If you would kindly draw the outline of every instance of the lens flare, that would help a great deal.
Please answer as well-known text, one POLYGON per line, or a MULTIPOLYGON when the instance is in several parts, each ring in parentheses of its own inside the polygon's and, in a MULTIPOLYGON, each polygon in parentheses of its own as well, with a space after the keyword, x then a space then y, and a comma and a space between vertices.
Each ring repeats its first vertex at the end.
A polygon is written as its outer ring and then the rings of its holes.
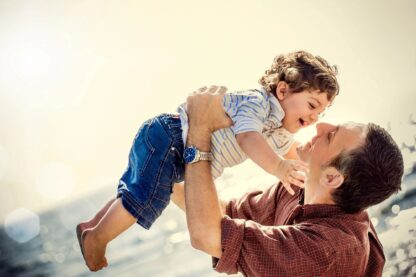
POLYGON ((6 234, 11 238, 16 241, 22 243, 26 242, 30 240, 39 234, 40 230, 40 220, 38 215, 29 210, 25 208, 18 208, 12 212, 6 217, 4 225, 6 234))

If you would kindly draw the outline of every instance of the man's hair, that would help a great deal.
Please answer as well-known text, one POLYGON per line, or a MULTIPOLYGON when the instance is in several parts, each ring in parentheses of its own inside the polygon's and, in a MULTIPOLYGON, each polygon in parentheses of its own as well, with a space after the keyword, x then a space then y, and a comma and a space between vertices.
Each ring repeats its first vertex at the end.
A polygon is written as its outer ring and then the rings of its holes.
POLYGON ((387 131, 377 125, 371 123, 367 125, 366 132, 367 132, 365 141, 363 145, 351 151, 342 153, 333 159, 329 164, 339 170, 344 176, 344 181, 342 185, 333 191, 332 195, 334 202, 342 208, 346 213, 353 213, 361 211, 369 207, 380 203, 401 189, 401 182, 404 171, 403 158, 400 150, 397 145, 387 131))
POLYGON ((259 81, 265 90, 275 95, 278 82, 281 81, 285 81, 289 86, 290 92, 294 93, 312 89, 316 89, 323 93, 327 93, 327 100, 332 101, 339 92, 339 85, 336 78, 337 72, 337 66, 331 66, 326 60, 319 56, 315 56, 305 51, 297 51, 284 55, 280 55, 275 57, 270 69, 266 70, 264 74, 259 81))

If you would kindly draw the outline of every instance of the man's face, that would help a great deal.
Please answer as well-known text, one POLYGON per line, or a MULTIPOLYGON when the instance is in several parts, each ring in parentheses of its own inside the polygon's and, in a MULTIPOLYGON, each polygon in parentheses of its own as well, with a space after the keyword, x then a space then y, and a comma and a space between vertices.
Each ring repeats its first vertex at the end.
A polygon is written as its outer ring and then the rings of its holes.
POLYGON ((297 152, 301 160, 307 162, 309 165, 309 169, 308 180, 313 182, 319 180, 322 171, 330 161, 343 151, 353 150, 363 144, 365 139, 365 124, 349 123, 338 125, 334 125, 326 123, 320 123, 316 125, 317 135, 309 142, 303 145, 301 145, 297 148, 297 152))

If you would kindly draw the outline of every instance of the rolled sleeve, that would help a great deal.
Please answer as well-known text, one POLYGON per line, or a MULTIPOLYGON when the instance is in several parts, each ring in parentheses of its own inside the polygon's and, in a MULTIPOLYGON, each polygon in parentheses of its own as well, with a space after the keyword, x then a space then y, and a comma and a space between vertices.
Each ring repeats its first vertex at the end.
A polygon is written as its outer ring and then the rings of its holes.
POLYGON ((213 257, 213 266, 216 271, 225 273, 230 274, 236 274, 238 271, 238 264, 237 262, 240 254, 243 241, 244 233, 244 226, 245 220, 241 219, 232 219, 228 216, 224 216, 221 222, 222 232, 221 242, 222 246, 222 258, 218 259, 218 258, 213 257))
POLYGON ((222 246, 223 250, 221 258, 217 262, 214 267, 215 270, 222 273, 233 274, 240 272, 250 276, 328 276, 334 260, 334 252, 327 239, 323 237, 321 233, 311 229, 307 226, 298 225, 296 226, 262 226, 250 220, 232 219, 224 217, 222 224, 222 246))

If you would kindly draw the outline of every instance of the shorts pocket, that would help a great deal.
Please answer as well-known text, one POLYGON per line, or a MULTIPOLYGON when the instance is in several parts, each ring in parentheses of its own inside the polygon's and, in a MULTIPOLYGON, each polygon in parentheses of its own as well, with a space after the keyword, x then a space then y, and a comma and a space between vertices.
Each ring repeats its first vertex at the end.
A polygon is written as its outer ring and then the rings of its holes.
POLYGON ((184 179, 184 168, 185 166, 183 160, 182 155, 179 150, 175 147, 172 147, 172 153, 170 153, 174 156, 172 164, 174 172, 174 179, 175 183, 180 182, 182 182, 184 179))
POLYGON ((134 148, 138 151, 135 151, 135 155, 134 159, 136 159, 135 163, 137 163, 140 174, 140 177, 144 175, 147 167, 155 151, 155 149, 149 142, 148 137, 149 125, 147 121, 143 126, 139 135, 135 142, 134 148))

